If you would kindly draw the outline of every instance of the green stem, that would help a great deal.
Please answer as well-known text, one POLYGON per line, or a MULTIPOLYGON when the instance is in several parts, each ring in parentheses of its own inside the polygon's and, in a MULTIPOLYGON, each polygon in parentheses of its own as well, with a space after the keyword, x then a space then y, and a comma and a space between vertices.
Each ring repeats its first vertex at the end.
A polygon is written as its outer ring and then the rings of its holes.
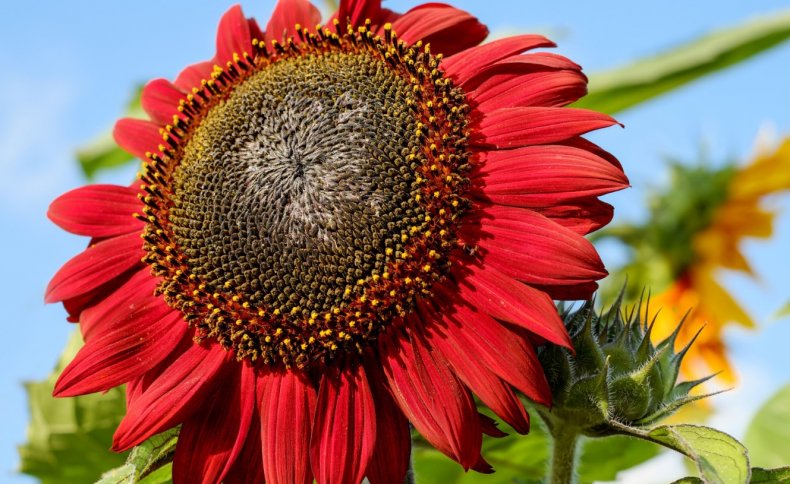
POLYGON ((553 439, 553 452, 550 471, 550 484, 570 484, 575 482, 576 450, 579 436, 575 428, 565 428, 561 425, 552 427, 551 432, 553 439))

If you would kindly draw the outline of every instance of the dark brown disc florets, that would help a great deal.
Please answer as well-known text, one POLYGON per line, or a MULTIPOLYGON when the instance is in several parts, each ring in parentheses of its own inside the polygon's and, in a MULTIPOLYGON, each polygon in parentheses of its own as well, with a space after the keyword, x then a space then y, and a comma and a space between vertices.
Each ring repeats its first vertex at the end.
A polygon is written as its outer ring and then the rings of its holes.
POLYGON ((173 125, 162 130, 164 142, 159 153, 150 154, 144 173, 147 262, 161 279, 160 292, 196 329, 198 339, 212 338, 249 361, 304 367, 327 362, 340 354, 359 354, 367 344, 411 310, 415 296, 429 294, 431 285, 445 274, 455 242, 455 229, 463 207, 469 156, 466 150, 467 123, 464 97, 438 69, 439 60, 420 44, 408 47, 387 28, 383 39, 364 28, 337 34, 325 29, 312 33, 300 28, 300 42, 274 43, 271 50, 256 40, 254 54, 240 53, 182 102, 173 125))

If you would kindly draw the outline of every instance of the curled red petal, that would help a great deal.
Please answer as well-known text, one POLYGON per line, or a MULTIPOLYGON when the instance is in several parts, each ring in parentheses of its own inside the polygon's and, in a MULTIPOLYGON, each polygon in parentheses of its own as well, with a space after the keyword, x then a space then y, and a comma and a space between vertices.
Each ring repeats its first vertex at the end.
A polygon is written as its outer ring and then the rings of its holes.
POLYGON ((185 99, 185 93, 169 81, 165 79, 154 79, 147 84, 143 89, 141 95, 141 105, 154 122, 165 125, 173 123, 173 117, 179 114, 178 108, 181 100, 185 99))
POLYGON ((254 370, 243 364, 238 364, 236 369, 227 372, 227 376, 206 399, 206 403, 200 411, 184 422, 181 428, 173 464, 173 478, 174 482, 211 484, 221 482, 241 453, 251 426, 256 402, 255 377, 254 370))
POLYGON ((241 6, 235 4, 224 14, 220 21, 217 32, 216 45, 217 52, 216 59, 217 63, 224 67, 227 62, 234 60, 233 54, 241 56, 245 53, 252 53, 252 39, 249 23, 242 10, 241 6))
POLYGON ((222 370, 233 364, 231 353, 216 345, 208 347, 192 344, 176 359, 160 372, 140 396, 133 400, 124 418, 117 429, 113 438, 113 450, 119 452, 127 450, 139 444, 153 435, 178 425, 204 407, 206 397, 216 387, 223 377, 222 370))
POLYGON ((504 149, 561 142, 588 132, 618 124, 616 120, 607 115, 586 109, 560 108, 521 107, 519 108, 505 108, 486 113, 484 118, 478 122, 470 141, 474 145, 504 149))
POLYGON ((502 108, 528 106, 557 107, 565 106, 583 97, 587 92, 587 78, 578 70, 536 70, 530 65, 531 72, 522 72, 520 68, 490 75, 481 84, 468 94, 469 99, 476 105, 478 110, 483 113, 502 108))
POLYGON ((144 255, 141 238, 137 232, 103 240, 90 246, 84 251, 67 262, 55 275, 50 282, 45 293, 45 302, 50 303, 73 298, 87 293, 111 281, 136 265, 144 255))
POLYGON ((211 74, 215 65, 215 61, 204 61, 189 66, 182 70, 174 82, 175 86, 187 93, 191 93, 193 88, 199 88, 203 80, 207 80, 211 79, 211 74))
POLYGON ((520 282, 494 268, 475 261, 470 261, 461 268, 456 268, 454 278, 458 281, 456 297, 471 304, 475 308, 497 319, 515 324, 557 345, 572 348, 570 338, 551 298, 545 293, 520 282))
POLYGON ((376 440, 375 447, 365 474, 370 484, 403 484, 408 469, 411 457, 411 435, 408 421, 393 399, 384 384, 385 377, 377 360, 367 361, 367 370, 375 404, 376 424, 376 440))
POLYGON ((393 28, 399 38, 412 45, 418 41, 431 45, 431 52, 435 54, 440 53, 446 56, 450 56, 464 50, 478 45, 488 36, 488 28, 469 13, 451 6, 439 3, 430 3, 413 8, 391 23, 393 28))
POLYGON ((89 341, 95 337, 99 337, 108 331, 112 331, 114 326, 126 318, 131 313, 139 309, 142 304, 154 297, 154 293, 157 286, 157 280, 150 273, 150 268, 145 266, 131 272, 129 277, 124 278, 123 282, 115 287, 112 293, 103 298, 97 300, 92 304, 84 309, 81 316, 80 327, 84 340, 89 341))
POLYGON ((156 152, 163 143, 163 138, 160 130, 162 126, 154 122, 137 119, 125 118, 118 121, 115 125, 113 133, 114 138, 117 144, 126 151, 140 159, 145 159, 148 152, 156 152))
POLYGON ((311 441, 311 464, 317 483, 349 483, 362 481, 376 442, 376 419, 373 400, 367 377, 363 365, 344 369, 332 368, 323 376, 319 392, 311 441))
POLYGON ((597 251, 587 239, 534 211, 520 208, 491 205, 471 215, 468 222, 459 233, 461 237, 475 240, 484 264, 490 264, 504 274, 530 284, 549 285, 577 285, 602 279, 607 273, 597 251))
POLYGON ((445 73, 461 85, 468 79, 474 76, 479 72, 501 60, 528 50, 541 47, 555 47, 554 43, 542 35, 518 35, 496 40, 464 50, 443 60, 441 66, 445 73))
POLYGON ((60 196, 51 203, 47 215, 52 221, 65 230, 74 234, 95 237, 110 237, 142 230, 143 222, 133 217, 134 213, 142 211, 142 204, 137 197, 137 192, 131 188, 114 185, 88 185, 70 191, 60 196))
POLYGON ((376 31, 387 22, 392 22, 401 16, 389 10, 381 7, 381 0, 341 0, 337 12, 330 19, 328 24, 332 24, 335 18, 339 20, 341 29, 345 29, 349 22, 354 27, 365 25, 366 19, 371 21, 371 30, 376 31))
MULTIPOLYGON (((477 358, 470 358, 470 348, 449 333, 454 330, 465 331, 460 328, 439 327, 441 319, 429 305, 422 303, 419 308, 421 317, 425 323, 426 337, 427 341, 443 355, 450 364, 458 378, 465 384, 496 414, 520 433, 525 434, 529 431, 529 418, 523 405, 509 386, 490 370, 477 358)), ((508 359, 510 355, 503 353, 503 359, 508 359)))
POLYGON ((320 10, 307 0, 279 0, 266 27, 265 33, 266 41, 270 43, 274 41, 280 42, 295 34, 295 27, 298 23, 302 28, 307 28, 311 29, 320 24, 321 18, 320 10))
POLYGON ((100 335, 87 341, 60 376, 53 391, 56 396, 73 396, 107 390, 127 382, 151 369, 164 359, 180 343, 188 328, 179 315, 163 302, 152 298, 100 335))
MULTIPOLYGON (((450 370, 448 363, 436 352, 431 352, 413 331, 410 337, 391 338, 382 344, 382 364, 392 396, 412 424, 434 447, 460 463, 467 470, 476 466, 480 460, 480 451, 482 440, 475 404, 468 390, 450 370)), ((420 321, 413 321, 409 324, 421 325, 420 321)))
POLYGON ((543 145, 508 150, 481 152, 481 162, 473 174, 474 188, 480 198, 495 204, 534 208, 546 208, 583 198, 588 198, 618 191, 628 186, 628 180, 621 169, 602 157, 590 151, 569 146, 543 145))
POLYGON ((259 377, 257 389, 259 396, 259 408, 261 419, 261 430, 264 472, 268 481, 276 483, 311 483, 313 479, 310 463, 310 439, 317 398, 316 393, 306 376, 295 370, 269 372, 259 377))
POLYGON ((458 292, 458 288, 439 286, 437 292, 446 303, 440 305, 437 314, 442 318, 436 322, 443 325, 445 338, 453 341, 456 346, 467 351, 470 362, 477 362, 484 365, 499 377, 536 402, 547 405, 551 402, 551 391, 533 345, 526 337, 497 321, 490 316, 465 304, 451 303, 453 299, 452 295, 458 292))

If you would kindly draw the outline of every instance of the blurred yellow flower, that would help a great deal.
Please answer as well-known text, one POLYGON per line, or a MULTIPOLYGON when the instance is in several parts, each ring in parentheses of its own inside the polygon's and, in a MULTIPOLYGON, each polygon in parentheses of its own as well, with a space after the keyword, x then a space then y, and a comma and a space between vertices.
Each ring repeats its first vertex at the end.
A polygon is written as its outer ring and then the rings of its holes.
MULTIPOLYGON (((684 264, 671 268, 675 279, 649 303, 654 308, 661 308, 654 329, 654 337, 659 340, 671 333, 687 311, 691 310, 678 338, 678 344, 686 344, 704 326, 696 342, 689 350, 683 370, 688 378, 698 378, 718 371, 726 381, 733 382, 735 377, 723 338, 723 329, 732 323, 747 327, 754 327, 752 319, 733 297, 715 280, 719 269, 730 269, 754 276, 752 269, 741 251, 740 244, 744 238, 750 237, 767 239, 772 235, 774 212, 762 207, 762 201, 767 196, 790 188, 790 137, 775 152, 759 154, 747 167, 723 169, 732 170, 725 185, 725 196, 711 209, 708 222, 691 236, 690 253, 684 264)), ((689 213, 688 217, 699 217, 699 213, 689 213)))

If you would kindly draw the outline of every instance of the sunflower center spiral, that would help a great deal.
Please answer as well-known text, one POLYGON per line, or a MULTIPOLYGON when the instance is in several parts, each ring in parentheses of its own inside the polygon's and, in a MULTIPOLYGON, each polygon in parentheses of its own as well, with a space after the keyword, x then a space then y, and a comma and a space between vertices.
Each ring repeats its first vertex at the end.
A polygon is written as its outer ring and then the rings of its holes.
POLYGON ((286 313, 296 306, 306 314, 330 310, 359 295, 358 280, 385 270, 387 249, 402 251, 401 237, 425 215, 425 211, 414 199, 416 174, 405 157, 421 143, 414 135, 416 120, 404 107, 411 97, 409 84, 368 54, 338 53, 289 58, 251 76, 224 102, 210 111, 186 146, 181 162, 175 173, 174 204, 170 219, 179 245, 184 249, 194 273, 211 286, 221 287, 230 282, 235 290, 245 293, 253 305, 265 304, 286 313))
POLYGON ((438 70, 439 60, 420 44, 408 46, 387 29, 383 39, 362 28, 349 32, 300 31, 301 42, 274 43, 272 51, 256 41, 254 54, 241 53, 183 100, 173 124, 162 129, 165 144, 145 162, 143 175, 146 261, 162 282, 158 291, 195 329, 196 341, 212 340, 254 364, 319 367, 335 358, 353 358, 410 312, 417 297, 431 294, 431 286, 446 275, 452 250, 456 250, 455 229, 466 205, 464 197, 470 161, 466 148, 467 126, 465 96, 438 70))

